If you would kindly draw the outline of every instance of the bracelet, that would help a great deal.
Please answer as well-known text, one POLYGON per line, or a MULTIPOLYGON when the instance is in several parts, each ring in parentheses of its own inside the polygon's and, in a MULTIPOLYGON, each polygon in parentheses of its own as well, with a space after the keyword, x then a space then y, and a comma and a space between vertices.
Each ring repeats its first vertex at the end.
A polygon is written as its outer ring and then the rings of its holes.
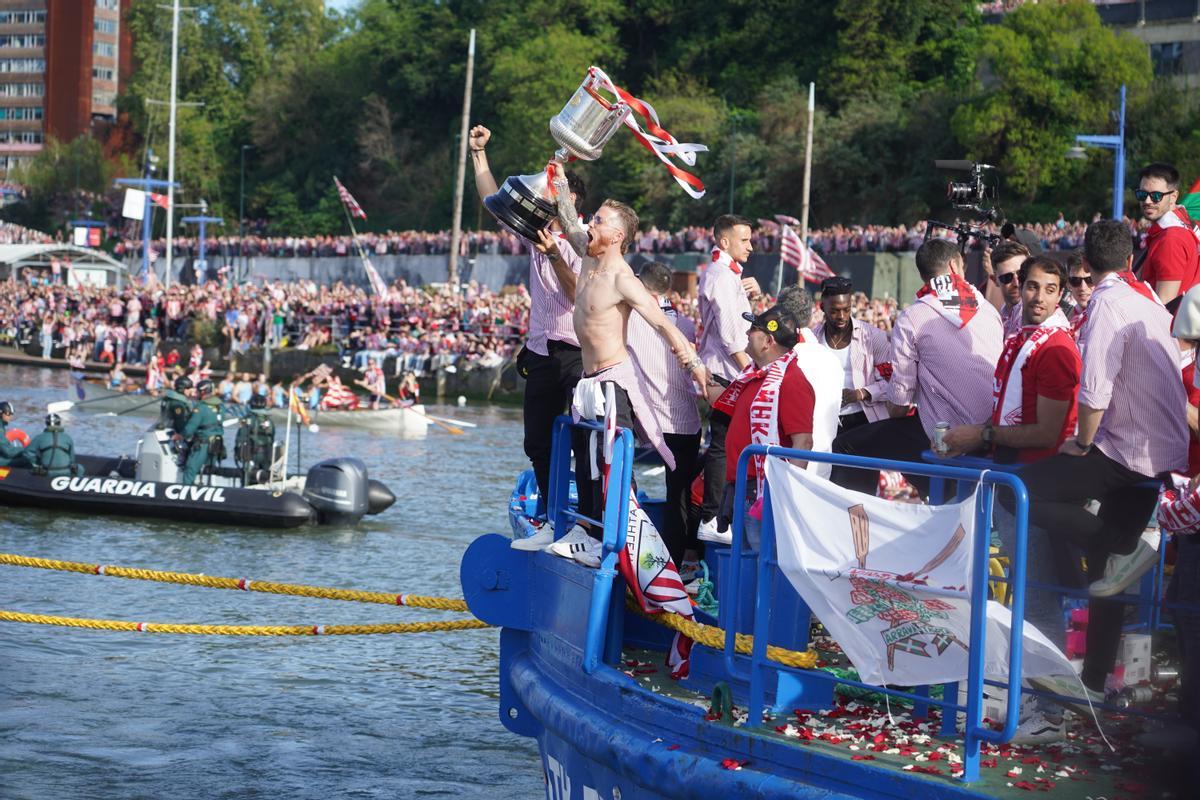
POLYGON ((1089 452, 1093 448, 1093 443, 1086 444, 1082 444, 1077 437, 1074 440, 1075 445, 1081 452, 1085 454, 1089 452))
POLYGON ((687 366, 688 371, 691 372, 703 366, 703 363, 699 357, 693 357, 689 362, 687 366))

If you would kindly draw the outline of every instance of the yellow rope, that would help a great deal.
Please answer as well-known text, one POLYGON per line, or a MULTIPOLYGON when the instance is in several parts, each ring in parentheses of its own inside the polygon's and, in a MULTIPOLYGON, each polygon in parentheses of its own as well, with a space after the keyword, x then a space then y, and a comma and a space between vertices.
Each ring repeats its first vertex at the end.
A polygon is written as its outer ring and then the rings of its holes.
POLYGON ((418 607, 451 611, 468 611, 465 600, 458 599, 297 585, 174 572, 168 572, 126 567, 54 560, 0 553, 0 564, 73 572, 187 585, 359 602, 418 607))
POLYGON ((297 636, 411 633, 488 628, 488 624, 475 619, 434 622, 361 625, 345 625, 241 626, 158 623, 143 623, 115 620, 103 620, 30 614, 0 610, 0 621, 62 626, 100 630, 131 631, 155 633, 255 636, 297 636))
MULTIPOLYGON (((724 648, 725 634, 723 630, 687 619, 672 613, 648 614, 640 609, 634 602, 630 601, 627 606, 649 620, 677 631, 699 643, 710 648, 720 650, 724 648)), ((816 668, 818 655, 813 649, 803 652, 789 650, 773 645, 767 645, 767 658, 787 666, 805 669, 816 668)), ((752 652, 754 637, 749 634, 735 634, 735 651, 746 655, 752 652)))

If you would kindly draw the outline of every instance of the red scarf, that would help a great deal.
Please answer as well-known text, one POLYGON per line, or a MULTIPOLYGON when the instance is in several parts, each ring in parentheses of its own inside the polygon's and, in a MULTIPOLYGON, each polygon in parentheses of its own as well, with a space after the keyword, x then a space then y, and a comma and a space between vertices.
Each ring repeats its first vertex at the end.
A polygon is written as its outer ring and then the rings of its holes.
POLYGON ((740 395, 747 385, 754 380, 761 379, 766 373, 766 369, 759 369, 752 362, 743 370, 742 374, 727 386, 712 405, 713 410, 720 411, 728 415, 732 416, 740 395))
POLYGON ((1022 387, 1025 367, 1029 364, 1036 350, 1056 335, 1072 335, 1069 322, 1061 311, 1057 311, 1040 325, 1025 325, 1015 334, 1007 339, 994 373, 993 407, 992 424, 998 426, 1024 425, 1022 387))
POLYGON ((736 275, 741 275, 743 267, 724 251, 719 247, 713 249, 712 254, 711 263, 724 263, 736 275))
POLYGON ((948 273, 933 278, 916 293, 916 297, 919 301, 926 297, 931 297, 939 304, 935 306, 946 319, 961 329, 967 325, 978 311, 979 301, 975 288, 958 274, 948 273))

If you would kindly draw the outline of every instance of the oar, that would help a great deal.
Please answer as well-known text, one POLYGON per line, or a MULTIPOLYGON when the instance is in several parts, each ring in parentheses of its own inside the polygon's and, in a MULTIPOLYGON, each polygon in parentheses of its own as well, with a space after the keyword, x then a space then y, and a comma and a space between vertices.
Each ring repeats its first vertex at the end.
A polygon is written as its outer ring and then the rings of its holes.
POLYGON ((400 406, 400 402, 386 394, 382 394, 381 397, 391 402, 395 405, 431 421, 452 434, 461 435, 464 431, 437 418, 416 410, 413 406, 400 406))
POLYGON ((47 413, 59 413, 68 411, 77 406, 82 406, 97 402, 113 400, 117 395, 112 396, 98 397, 80 401, 72 401, 70 400, 58 401, 48 404, 46 409, 47 413))
POLYGON ((440 421, 468 428, 475 428, 479 426, 475 423, 449 418, 441 417, 433 415, 427 415, 431 420, 440 421))

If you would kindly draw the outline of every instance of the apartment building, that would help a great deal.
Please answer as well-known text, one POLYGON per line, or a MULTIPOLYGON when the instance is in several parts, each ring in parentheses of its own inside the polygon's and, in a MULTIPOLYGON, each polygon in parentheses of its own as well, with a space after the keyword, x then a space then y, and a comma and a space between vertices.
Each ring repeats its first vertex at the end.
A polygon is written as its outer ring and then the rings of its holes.
POLYGON ((116 102, 121 80, 129 74, 131 62, 131 39, 122 21, 131 0, 0 0, 0 171, 6 178, 12 168, 39 152, 49 136, 66 142, 110 124, 116 121, 116 102))

